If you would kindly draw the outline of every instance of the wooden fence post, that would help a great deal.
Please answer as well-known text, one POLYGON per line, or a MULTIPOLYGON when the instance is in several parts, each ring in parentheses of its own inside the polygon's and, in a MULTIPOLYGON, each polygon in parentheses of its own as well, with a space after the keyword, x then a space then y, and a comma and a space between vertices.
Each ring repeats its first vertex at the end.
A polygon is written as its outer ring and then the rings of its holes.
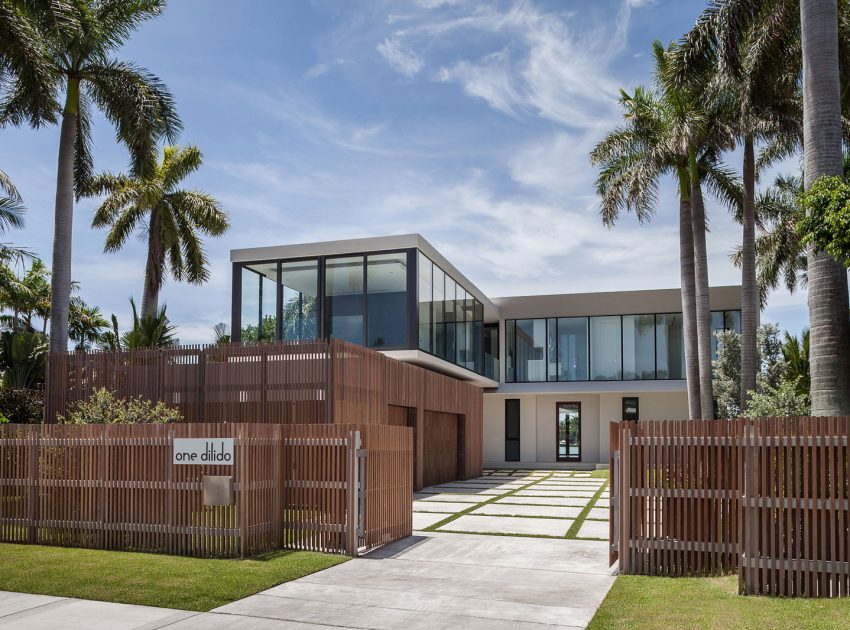
POLYGON ((38 506, 39 492, 39 448, 40 440, 38 439, 36 426, 32 426, 29 432, 28 447, 28 470, 29 484, 27 514, 28 518, 27 539, 28 543, 33 544, 37 543, 39 504, 38 506))

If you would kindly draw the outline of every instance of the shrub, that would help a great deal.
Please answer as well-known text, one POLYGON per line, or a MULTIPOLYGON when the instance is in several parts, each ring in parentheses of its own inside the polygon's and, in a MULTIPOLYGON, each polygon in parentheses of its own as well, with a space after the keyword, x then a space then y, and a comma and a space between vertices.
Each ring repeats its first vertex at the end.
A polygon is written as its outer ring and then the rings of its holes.
POLYGON ((810 403, 808 395, 798 393, 796 380, 792 381, 783 380, 775 387, 769 385, 757 392, 753 392, 747 408, 742 415, 749 418, 783 416, 805 416, 810 414, 810 403))
POLYGON ((5 331, 0 334, 0 368, 3 372, 3 384, 8 387, 17 389, 37 387, 44 382, 48 347, 46 339, 41 333, 33 332, 19 332, 5 331))
POLYGON ((170 407, 161 402, 153 402, 140 397, 135 399, 124 400, 116 398, 115 394, 102 387, 93 393, 88 401, 78 401, 69 405, 68 416, 58 416, 58 422, 65 424, 161 424, 179 422, 184 419, 178 410, 170 407))
POLYGON ((25 424, 38 424, 43 421, 44 405, 44 395, 41 389, 20 389, 4 387, 0 389, 0 411, 10 423, 25 424))

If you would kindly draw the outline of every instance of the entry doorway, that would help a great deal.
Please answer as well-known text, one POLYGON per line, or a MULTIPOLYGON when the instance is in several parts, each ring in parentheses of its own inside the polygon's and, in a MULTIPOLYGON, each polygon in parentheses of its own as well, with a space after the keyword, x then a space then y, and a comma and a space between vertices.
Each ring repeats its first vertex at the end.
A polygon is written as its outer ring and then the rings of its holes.
POLYGON ((581 461, 581 404, 577 402, 558 402, 556 406, 556 461, 575 462, 581 461))

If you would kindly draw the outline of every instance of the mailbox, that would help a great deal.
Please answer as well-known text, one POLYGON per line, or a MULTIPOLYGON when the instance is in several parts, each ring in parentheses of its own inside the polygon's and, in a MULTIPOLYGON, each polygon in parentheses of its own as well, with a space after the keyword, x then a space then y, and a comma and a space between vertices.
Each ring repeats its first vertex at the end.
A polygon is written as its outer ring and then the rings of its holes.
POLYGON ((203 501, 205 506, 229 506, 234 504, 234 478, 231 476, 203 476, 203 501))

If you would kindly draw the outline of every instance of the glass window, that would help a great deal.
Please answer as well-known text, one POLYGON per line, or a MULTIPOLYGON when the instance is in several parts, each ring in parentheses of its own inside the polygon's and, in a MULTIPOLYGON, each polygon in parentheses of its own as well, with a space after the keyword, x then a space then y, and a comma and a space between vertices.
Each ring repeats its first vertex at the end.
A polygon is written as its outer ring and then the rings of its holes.
POLYGON ((487 324, 483 326, 483 372, 486 377, 495 380, 499 380, 499 328, 498 324, 487 324))
POLYGON ((733 330, 741 334, 741 311, 733 310, 733 311, 724 311, 724 325, 726 330, 733 330))
POLYGON ((427 352, 432 352, 432 340, 431 336, 432 328, 432 277, 433 263, 419 251, 418 256, 418 307, 419 329, 419 348, 427 352))
POLYGON ((623 379, 628 380, 636 380, 655 379, 655 317, 651 315, 623 315, 623 379))
POLYGON ((551 317, 547 322, 547 354, 548 358, 547 365, 547 381, 556 381, 558 372, 557 367, 557 320, 551 317))
POLYGON ((456 293, 456 282, 446 274, 445 279, 445 294, 444 309, 445 331, 445 352, 443 358, 453 363, 456 361, 456 311, 455 307, 456 293))
POLYGON ((408 340, 407 275, 407 252, 367 255, 367 306, 368 346, 380 348, 400 348, 407 347, 408 340))
POLYGON ((590 326, 591 370, 591 380, 620 380, 622 375, 621 362, 621 318, 617 316, 607 316, 603 317, 590 317, 590 326))
POLYGON ((467 356, 466 352, 467 350, 466 311, 465 306, 466 296, 466 292, 460 285, 456 285, 456 300, 455 304, 456 330, 456 354, 454 362, 459 365, 466 366, 467 356))
POLYGON ((331 258, 326 260, 326 302, 327 310, 326 319, 329 336, 342 339, 362 345, 364 341, 363 319, 364 315, 363 256, 331 258))
POLYGON ((246 265, 242 270, 242 323, 241 338, 242 342, 272 341, 276 339, 277 310, 277 262, 246 265))
MULTIPOLYGON (((485 328, 483 320, 483 306, 477 299, 473 299, 473 312, 474 316, 473 323, 473 341, 474 363, 473 368, 476 373, 483 374, 485 370, 485 328)), ((497 328, 497 341, 498 339, 498 326, 497 328)))
POLYGON ((724 311, 711 311, 711 344, 712 360, 717 359, 717 339, 715 333, 721 331, 725 330, 724 311))
POLYGON ((558 381, 588 381, 588 354, 587 350, 588 338, 588 319, 584 316, 574 318, 560 318, 557 325, 558 347, 558 381))
POLYGON ((683 324, 682 314, 656 314, 656 347, 657 379, 685 379, 685 366, 683 324))
POLYGON ((282 262, 283 306, 283 339, 288 340, 316 339, 318 332, 318 260, 313 260, 282 262))
POLYGON ((445 357, 445 334, 444 311, 445 285, 445 273, 438 267, 433 264, 433 320, 434 324, 433 345, 432 351, 436 356, 445 357))
POLYGON ((506 382, 516 382, 514 367, 515 365, 515 336, 516 324, 515 320, 506 320, 506 382))
POLYGON ((546 348, 547 340, 545 319, 526 319, 516 320, 515 335, 515 349, 516 355, 515 376, 517 382, 537 382, 546 380, 546 348))

